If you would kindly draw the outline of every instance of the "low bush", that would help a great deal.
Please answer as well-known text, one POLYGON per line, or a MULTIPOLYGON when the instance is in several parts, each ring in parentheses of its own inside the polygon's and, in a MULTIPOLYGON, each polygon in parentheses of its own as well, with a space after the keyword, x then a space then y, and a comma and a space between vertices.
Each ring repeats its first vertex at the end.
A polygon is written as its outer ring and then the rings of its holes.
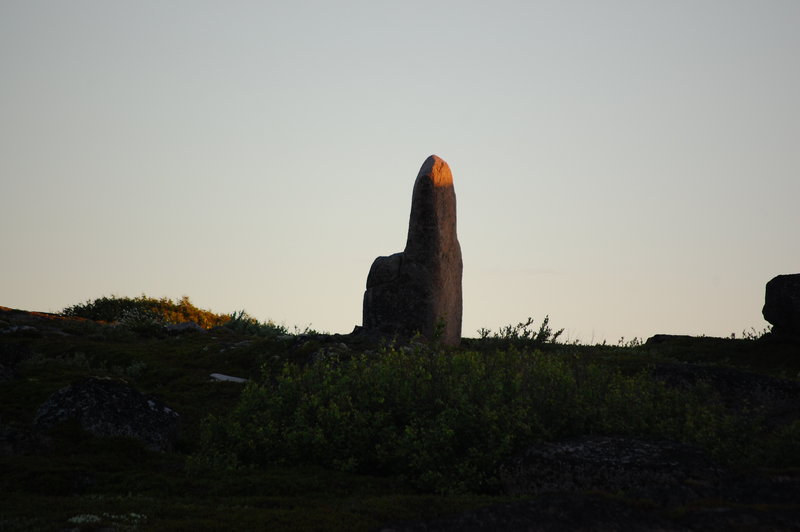
POLYGON ((507 325, 492 333, 490 329, 482 328, 478 330, 480 344, 496 349, 514 347, 520 349, 532 349, 541 348, 546 345, 553 345, 558 343, 558 339, 563 334, 564 328, 553 331, 549 323, 549 314, 543 320, 538 329, 534 327, 534 320, 530 316, 526 321, 513 325, 507 325))
POLYGON ((167 298, 156 299, 143 295, 135 298, 113 296, 99 298, 65 308, 60 314, 67 317, 76 317, 111 323, 129 322, 135 326, 148 326, 158 322, 162 324, 187 322, 192 321, 204 328, 209 328, 223 324, 230 320, 230 315, 216 314, 207 310, 200 309, 191 303, 190 299, 186 296, 175 302, 167 298))
POLYGON ((649 378, 646 372, 629 375, 565 356, 511 348, 488 353, 469 351, 444 351, 419 346, 345 357, 331 357, 310 365, 264 365, 264 382, 247 385, 236 408, 227 416, 206 419, 201 452, 193 458, 194 464, 222 465, 315 464, 353 472, 396 475, 423 491, 448 492, 491 491, 497 487, 496 467, 515 452, 533 443, 583 434, 609 434, 662 437, 699 444, 723 461, 738 462, 750 456, 756 430, 751 422, 729 415, 708 387, 699 386, 689 390, 675 390, 649 378))
POLYGON ((225 327, 240 333, 271 338, 286 334, 288 331, 284 326, 275 324, 271 321, 261 322, 247 314, 244 310, 232 313, 229 319, 224 325, 225 327))

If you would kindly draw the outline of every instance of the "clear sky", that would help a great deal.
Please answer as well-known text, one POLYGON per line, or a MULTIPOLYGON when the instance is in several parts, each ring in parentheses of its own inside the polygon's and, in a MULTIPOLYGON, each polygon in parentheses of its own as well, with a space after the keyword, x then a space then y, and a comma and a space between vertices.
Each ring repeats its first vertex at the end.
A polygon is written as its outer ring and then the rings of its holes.
POLYGON ((435 153, 450 163, 458 200, 458 229, 464 260, 464 335, 547 314, 568 339, 591 343, 663 333, 722 335, 767 325, 761 316, 765 283, 776 274, 800 272, 800 2, 795 0, 323 1, 72 1, 1 0, 0 21, 0 305, 49 312, 104 295, 190 297, 196 305, 222 313, 244 309, 259 319, 343 333, 360 323, 365 280, 373 259, 404 248, 414 179, 425 157, 435 153))

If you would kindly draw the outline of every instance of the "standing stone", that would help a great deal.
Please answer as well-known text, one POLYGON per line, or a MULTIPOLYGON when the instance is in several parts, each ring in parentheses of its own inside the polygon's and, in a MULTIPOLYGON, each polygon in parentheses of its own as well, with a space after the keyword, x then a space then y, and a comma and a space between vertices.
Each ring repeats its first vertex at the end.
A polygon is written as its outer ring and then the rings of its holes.
POLYGON ((446 162, 433 154, 422 165, 414 185, 407 243, 404 252, 376 258, 369 270, 363 308, 363 327, 368 331, 385 335, 411 336, 418 332, 428 338, 438 337, 444 345, 459 345, 461 337, 462 303, 462 256, 456 230, 456 199, 451 172, 446 162))
POLYGON ((800 274, 788 274, 786 275, 779 275, 770 280, 766 285, 765 302, 762 312, 765 319, 773 325, 773 332, 782 335, 786 334, 800 336, 800 274))

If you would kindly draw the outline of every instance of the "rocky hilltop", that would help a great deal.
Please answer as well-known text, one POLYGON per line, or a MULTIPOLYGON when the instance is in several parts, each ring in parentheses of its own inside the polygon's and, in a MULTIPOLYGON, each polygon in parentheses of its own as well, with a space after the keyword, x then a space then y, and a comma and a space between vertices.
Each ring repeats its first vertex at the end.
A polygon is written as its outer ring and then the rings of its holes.
MULTIPOLYGON (((505 530, 800 530, 800 469, 793 467, 736 467, 719 465, 705 450, 687 443, 642 435, 584 434, 527 445, 497 464, 500 491, 453 496, 412 491, 397 477, 366 476, 303 468, 241 469, 230 463, 193 465, 197 440, 209 415, 222 416, 236 406, 246 381, 258 381, 262 366, 279 360, 310 367, 362 354, 379 357, 382 347, 359 335, 287 334, 262 337, 223 326, 207 329, 188 325, 134 333, 122 326, 0 307, 0 458, 4 499, 0 506, 0 530, 166 530, 184 527, 198 530, 259 528, 305 530, 464 531, 505 530)), ((768 435, 800 426, 800 387, 797 343, 768 336, 758 341, 660 336, 637 348, 610 348, 606 346, 542 346, 554 356, 598 360, 630 372, 632 364, 669 388, 690 388, 701 382, 731 415, 752 415, 768 435)), ((460 349, 483 350, 480 340, 466 339, 460 349)), ((401 349, 427 349, 411 343, 401 349)))

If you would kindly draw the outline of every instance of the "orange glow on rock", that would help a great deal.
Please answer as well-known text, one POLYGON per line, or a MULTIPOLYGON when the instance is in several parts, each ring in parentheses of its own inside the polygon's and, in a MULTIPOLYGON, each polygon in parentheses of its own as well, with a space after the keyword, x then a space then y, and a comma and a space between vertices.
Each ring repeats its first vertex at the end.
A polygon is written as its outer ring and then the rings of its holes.
POLYGON ((426 176, 430 177, 435 187, 444 187, 453 185, 453 180, 451 171, 447 163, 442 159, 435 155, 431 155, 426 160, 420 169, 419 176, 426 176))

